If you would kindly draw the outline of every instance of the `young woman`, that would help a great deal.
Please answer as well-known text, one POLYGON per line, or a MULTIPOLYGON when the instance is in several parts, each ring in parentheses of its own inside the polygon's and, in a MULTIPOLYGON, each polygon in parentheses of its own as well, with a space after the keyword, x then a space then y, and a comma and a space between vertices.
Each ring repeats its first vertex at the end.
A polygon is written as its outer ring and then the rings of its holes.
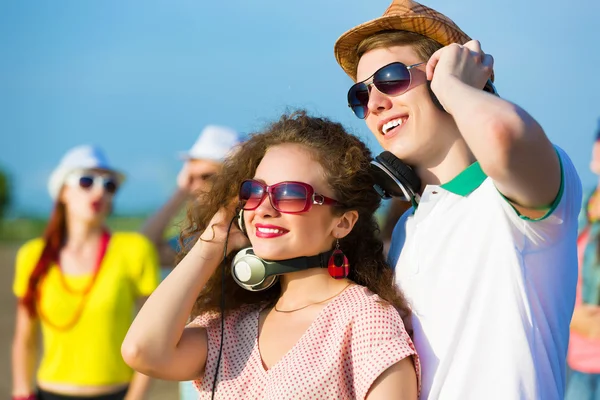
MULTIPOLYGON (((570 369, 565 400, 590 400, 600 398, 600 182, 594 189, 586 194, 579 218, 578 250, 579 268, 575 307, 571 322, 571 328, 567 362, 570 369)), ((590 169, 595 175, 600 176, 600 125, 592 149, 592 159, 590 163, 590 169)))
POLYGON ((124 360, 139 372, 163 379, 180 380, 195 379, 201 398, 300 398, 417 399, 419 362, 401 316, 408 316, 409 311, 401 294, 394 289, 391 268, 385 263, 374 214, 380 202, 368 172, 370 153, 361 141, 345 132, 341 125, 300 112, 282 118, 262 133, 253 136, 236 150, 235 156, 227 159, 212 189, 202 201, 203 206, 190 211, 190 227, 183 233, 183 242, 188 244, 188 253, 150 297, 134 321, 122 346, 124 360), (253 251, 274 274, 263 281, 256 279, 260 268, 252 257, 240 257, 239 250, 250 245, 253 251), (235 204, 244 211, 242 217, 248 237, 233 224, 235 204), (247 290, 236 282, 251 286, 255 290, 247 290), (190 313, 196 318, 186 326, 190 313), (200 237, 195 243, 187 238, 200 237))
POLYGON ((124 363, 119 350, 120 345, 133 318, 135 302, 149 295, 158 283, 158 257, 152 244, 139 233, 110 233, 104 223, 113 206, 113 198, 123 180, 123 175, 112 168, 101 150, 91 146, 80 146, 69 151, 52 174, 49 183, 50 192, 56 203, 43 237, 28 242, 18 251, 13 289, 18 299, 15 334, 12 348, 13 400, 55 400, 94 399, 99 400, 142 399, 150 379, 134 372, 124 363), (43 340, 43 352, 35 383, 32 374, 38 358, 37 329, 40 324, 43 340))

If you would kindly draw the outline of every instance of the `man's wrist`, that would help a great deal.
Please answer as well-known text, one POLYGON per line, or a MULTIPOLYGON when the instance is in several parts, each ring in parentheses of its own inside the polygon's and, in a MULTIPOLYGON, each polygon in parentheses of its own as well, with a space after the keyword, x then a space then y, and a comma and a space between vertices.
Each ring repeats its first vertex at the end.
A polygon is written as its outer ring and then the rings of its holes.
POLYGON ((437 85, 434 92, 440 103, 448 113, 452 114, 452 103, 453 99, 451 97, 464 87, 468 85, 463 82, 458 78, 452 75, 444 77, 444 81, 437 85))

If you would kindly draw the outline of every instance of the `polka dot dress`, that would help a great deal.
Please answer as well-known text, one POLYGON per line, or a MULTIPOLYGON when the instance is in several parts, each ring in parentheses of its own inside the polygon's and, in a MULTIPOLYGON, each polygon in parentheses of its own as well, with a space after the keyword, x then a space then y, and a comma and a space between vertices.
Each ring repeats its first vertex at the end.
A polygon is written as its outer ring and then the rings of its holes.
MULTIPOLYGON (((261 306, 247 306, 228 314, 225 320, 224 342, 215 399, 363 399, 378 376, 395 363, 411 355, 420 378, 420 364, 413 344, 398 313, 393 307, 380 303, 380 298, 363 286, 353 285, 327 304, 292 349, 268 370, 264 369, 258 346, 258 323, 261 306)), ((210 399, 220 344, 220 317, 215 314, 199 316, 193 323, 207 328, 208 340, 208 353, 205 375, 201 380, 194 381, 199 393, 199 399, 210 399)))

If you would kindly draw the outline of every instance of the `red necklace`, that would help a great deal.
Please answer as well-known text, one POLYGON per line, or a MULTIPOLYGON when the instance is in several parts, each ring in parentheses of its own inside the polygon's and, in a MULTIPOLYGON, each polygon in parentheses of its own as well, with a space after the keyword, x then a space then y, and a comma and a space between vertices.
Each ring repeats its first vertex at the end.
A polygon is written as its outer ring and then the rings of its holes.
POLYGON ((110 240, 110 234, 106 231, 104 231, 100 240, 100 246, 97 259, 90 282, 83 290, 76 290, 70 287, 63 272, 59 266, 59 274, 61 285, 69 294, 80 295, 81 299, 72 319, 68 323, 61 325, 53 323, 42 311, 39 303, 41 296, 41 290, 38 290, 38 295, 36 300, 38 304, 38 314, 43 321, 54 329, 65 331, 71 329, 78 321, 82 313, 89 294, 95 283, 110 240))

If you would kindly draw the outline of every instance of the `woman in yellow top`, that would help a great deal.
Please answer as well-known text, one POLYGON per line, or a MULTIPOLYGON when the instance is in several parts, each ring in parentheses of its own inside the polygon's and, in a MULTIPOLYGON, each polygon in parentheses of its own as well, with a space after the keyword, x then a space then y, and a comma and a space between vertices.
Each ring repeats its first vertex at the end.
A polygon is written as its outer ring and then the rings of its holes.
POLYGON ((139 233, 110 233, 105 226, 106 219, 113 206, 113 196, 124 179, 123 175, 111 167, 102 151, 93 146, 81 146, 68 151, 50 177, 49 190, 56 203, 43 237, 29 241, 18 252, 13 290, 18 299, 15 334, 12 348, 13 400, 63 400, 84 399, 91 400, 142 399, 149 383, 148 378, 134 373, 124 362, 120 354, 120 346, 134 315, 136 301, 141 300, 152 292, 158 284, 159 276, 157 253, 151 243, 139 233), (40 325, 43 341, 43 354, 34 384, 33 371, 38 354, 36 332, 40 325))

